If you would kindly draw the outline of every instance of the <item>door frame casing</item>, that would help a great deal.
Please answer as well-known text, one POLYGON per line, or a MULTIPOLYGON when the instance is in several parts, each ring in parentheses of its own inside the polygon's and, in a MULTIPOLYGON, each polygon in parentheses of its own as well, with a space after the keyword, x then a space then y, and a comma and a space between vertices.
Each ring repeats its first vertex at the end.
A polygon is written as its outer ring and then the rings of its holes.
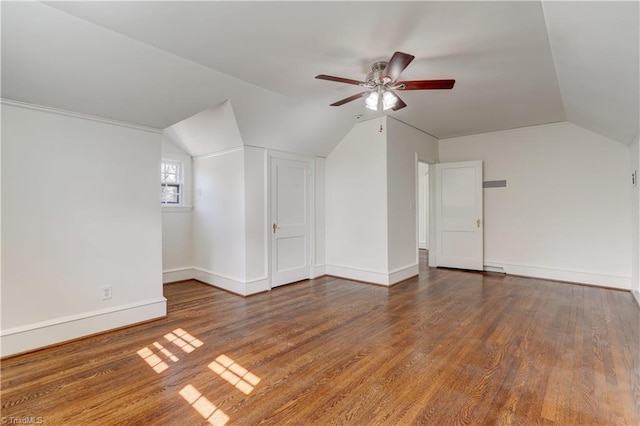
MULTIPOLYGON (((420 167, 420 163, 426 164, 428 167, 430 172, 435 163, 420 160, 416 154, 416 173, 417 177, 416 182, 416 189, 417 193, 416 198, 417 223, 416 224, 417 234, 418 254, 420 249, 420 212, 421 214, 419 203, 420 196, 425 194, 420 194, 421 184, 420 180, 423 179, 419 172, 420 167)), ((428 179, 428 189, 427 194, 428 196, 425 201, 427 208, 422 213, 428 212, 427 229, 430 229, 431 223, 431 186, 430 179, 428 179)), ((427 246, 426 250, 430 250, 431 243, 430 232, 427 232, 427 241, 425 241, 427 246)))
MULTIPOLYGON (((429 181, 429 196, 427 201, 429 213, 429 222, 428 226, 430 230, 428 237, 429 252, 428 259, 428 267, 436 267, 435 244, 434 230, 436 225, 434 204, 435 198, 435 180, 432 175, 434 167, 439 162, 416 151, 414 164, 416 180, 415 184, 416 188, 415 199, 416 207, 418 203, 419 180, 418 171, 419 168, 418 163, 424 163, 428 165, 430 174, 429 181)), ((416 213, 415 217, 416 225, 416 264, 419 264, 419 225, 418 208, 415 208, 416 213)))

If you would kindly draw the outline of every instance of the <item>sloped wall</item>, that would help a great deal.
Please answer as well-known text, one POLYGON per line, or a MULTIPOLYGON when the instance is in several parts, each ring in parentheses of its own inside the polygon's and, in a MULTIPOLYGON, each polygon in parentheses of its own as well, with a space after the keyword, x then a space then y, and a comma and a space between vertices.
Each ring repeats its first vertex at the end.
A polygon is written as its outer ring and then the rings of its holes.
POLYGON ((220 152, 244 145, 238 126, 231 102, 227 100, 179 122, 165 129, 165 133, 169 139, 183 150, 193 156, 199 156, 216 152, 220 152))

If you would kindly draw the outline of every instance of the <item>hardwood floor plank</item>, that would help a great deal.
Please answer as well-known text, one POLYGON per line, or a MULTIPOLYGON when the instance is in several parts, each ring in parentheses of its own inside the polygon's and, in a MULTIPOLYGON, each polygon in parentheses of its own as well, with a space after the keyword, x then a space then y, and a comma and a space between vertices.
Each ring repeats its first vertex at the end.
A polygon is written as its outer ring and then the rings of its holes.
POLYGON ((46 425, 310 424, 386 425, 391 424, 487 424, 640 425, 640 310, 627 292, 510 276, 427 268, 423 252, 419 276, 387 289, 327 276, 282 287, 246 299, 191 280, 163 287, 168 301, 168 318, 3 360, 0 367, 2 417, 7 418, 42 417, 46 425))

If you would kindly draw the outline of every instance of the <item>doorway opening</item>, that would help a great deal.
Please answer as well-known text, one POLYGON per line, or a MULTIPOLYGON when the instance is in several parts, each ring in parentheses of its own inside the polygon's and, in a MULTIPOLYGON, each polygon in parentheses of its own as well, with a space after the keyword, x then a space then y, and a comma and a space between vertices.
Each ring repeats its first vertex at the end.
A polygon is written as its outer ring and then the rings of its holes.
POLYGON ((418 195, 418 228, 418 259, 420 267, 427 266, 428 264, 428 258, 430 227, 430 223, 429 210, 430 206, 429 199, 429 163, 418 161, 418 183, 417 187, 418 195))

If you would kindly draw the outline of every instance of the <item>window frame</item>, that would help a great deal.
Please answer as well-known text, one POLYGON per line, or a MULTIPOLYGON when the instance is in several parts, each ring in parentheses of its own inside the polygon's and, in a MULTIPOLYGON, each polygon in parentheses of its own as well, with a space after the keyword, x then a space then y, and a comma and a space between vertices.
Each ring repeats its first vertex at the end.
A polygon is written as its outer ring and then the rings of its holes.
POLYGON ((161 205, 164 207, 177 207, 183 205, 184 195, 184 162, 177 160, 169 159, 161 158, 160 177, 160 185, 161 205), (163 168, 165 164, 176 166, 175 178, 176 182, 169 182, 165 181, 165 177, 166 173, 163 168), (167 188, 169 187, 173 187, 177 188, 176 198, 176 202, 169 201, 165 201, 163 195, 163 188, 167 188))

